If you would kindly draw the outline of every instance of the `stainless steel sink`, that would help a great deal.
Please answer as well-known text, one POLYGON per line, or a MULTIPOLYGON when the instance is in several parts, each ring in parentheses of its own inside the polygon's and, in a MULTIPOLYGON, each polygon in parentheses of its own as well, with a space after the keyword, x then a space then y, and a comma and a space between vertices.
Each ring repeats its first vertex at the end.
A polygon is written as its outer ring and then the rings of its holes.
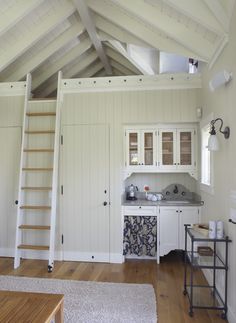
POLYGON ((166 201, 162 201, 168 204, 187 204, 191 202, 187 200, 164 200, 166 201))

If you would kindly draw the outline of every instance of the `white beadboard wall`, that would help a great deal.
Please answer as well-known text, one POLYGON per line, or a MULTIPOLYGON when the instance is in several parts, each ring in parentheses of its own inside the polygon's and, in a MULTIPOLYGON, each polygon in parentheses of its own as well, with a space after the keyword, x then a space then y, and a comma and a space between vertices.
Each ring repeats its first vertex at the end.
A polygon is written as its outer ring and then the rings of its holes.
MULTIPOLYGON (((203 191, 199 191, 205 202, 202 212, 202 218, 205 223, 211 220, 223 220, 225 232, 233 240, 229 247, 229 269, 228 292, 228 304, 229 308, 228 319, 229 323, 236 323, 236 300, 235 296, 236 284, 236 225, 228 222, 231 215, 232 210, 236 211, 236 168, 235 164, 236 156, 236 133, 235 129, 236 111, 235 107, 236 97, 236 84, 235 80, 236 72, 235 56, 236 46, 235 36, 236 26, 236 5, 232 16, 228 43, 221 55, 211 70, 206 67, 203 71, 203 88, 201 92, 201 98, 203 109, 203 118, 206 118, 213 113, 214 118, 221 117, 224 122, 223 129, 226 125, 230 127, 230 138, 225 140, 223 135, 219 134, 218 138, 220 143, 220 147, 219 151, 213 153, 213 159, 214 165, 213 169, 214 187, 214 193, 210 194, 203 191), (225 70, 233 73, 233 80, 225 86, 221 86, 213 92, 209 91, 209 82, 218 72, 225 70)), ((224 286, 224 275, 221 270, 216 278, 222 291, 224 286)), ((220 123, 216 123, 216 131, 219 131, 220 123)))
POLYGON ((0 256, 13 256, 14 254, 15 233, 16 221, 16 213, 17 209, 15 206, 14 202, 17 198, 18 194, 18 187, 19 169, 21 136, 22 122, 24 103, 24 96, 1 96, 0 92, 0 123, 1 143, 0 148, 1 152, 0 165, 1 173, 0 190, 1 194, 0 219, 0 234, 1 238, 0 249, 0 256))
MULTIPOLYGON (((123 165, 123 126, 134 124, 151 124, 155 123, 198 122, 196 114, 196 109, 199 105, 199 90, 195 89, 179 90, 157 90, 143 91, 109 92, 66 94, 64 96, 62 106, 62 125, 85 124, 106 124, 110 125, 110 195, 111 199, 110 218, 110 253, 116 255, 120 255, 122 251, 121 230, 121 194, 123 187, 122 173, 123 165)), ((161 175, 155 175, 155 178, 162 178, 162 183, 163 187, 167 184, 178 181, 186 185, 189 189, 194 190, 195 184, 195 180, 188 175, 184 174, 180 175, 174 174, 163 174, 161 175)), ((147 180, 153 176, 147 175, 147 180)), ((139 181, 144 181, 143 175, 139 181)))

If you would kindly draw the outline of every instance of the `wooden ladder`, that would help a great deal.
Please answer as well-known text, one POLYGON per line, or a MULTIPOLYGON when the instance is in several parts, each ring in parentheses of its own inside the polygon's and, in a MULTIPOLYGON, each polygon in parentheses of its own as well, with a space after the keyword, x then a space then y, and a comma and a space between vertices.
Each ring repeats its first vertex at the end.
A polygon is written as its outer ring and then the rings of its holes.
MULTIPOLYGON (((55 235, 56 215, 58 176, 59 144, 60 132, 60 105, 59 100, 30 100, 31 78, 29 73, 26 83, 26 92, 22 133, 22 141, 21 156, 19 178, 19 187, 17 205, 17 217, 16 232, 15 251, 14 268, 18 268, 22 257, 33 251, 33 258, 45 258, 45 252, 47 252, 46 258, 48 258, 48 271, 51 272, 54 266, 54 255, 55 235), (44 111, 38 111, 38 104, 44 111)), ((59 71, 58 85, 62 76, 59 71)))

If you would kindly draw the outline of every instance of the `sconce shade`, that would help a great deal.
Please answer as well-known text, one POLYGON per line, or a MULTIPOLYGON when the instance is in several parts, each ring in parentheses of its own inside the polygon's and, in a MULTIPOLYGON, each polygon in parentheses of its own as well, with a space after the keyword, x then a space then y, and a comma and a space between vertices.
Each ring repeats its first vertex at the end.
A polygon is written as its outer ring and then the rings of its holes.
POLYGON ((208 150, 211 151, 218 151, 219 149, 219 142, 217 136, 215 134, 211 134, 213 135, 210 135, 208 142, 208 150))

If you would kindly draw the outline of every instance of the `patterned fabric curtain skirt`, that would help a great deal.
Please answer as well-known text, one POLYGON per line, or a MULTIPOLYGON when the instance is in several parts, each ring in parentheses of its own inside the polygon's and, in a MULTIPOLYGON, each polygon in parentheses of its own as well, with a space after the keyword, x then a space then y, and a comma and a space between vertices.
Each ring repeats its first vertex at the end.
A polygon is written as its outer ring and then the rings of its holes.
POLYGON ((131 254, 139 256, 149 256, 156 257, 157 239, 157 217, 147 216, 124 216, 124 232, 123 251, 123 255, 129 255, 131 254))

